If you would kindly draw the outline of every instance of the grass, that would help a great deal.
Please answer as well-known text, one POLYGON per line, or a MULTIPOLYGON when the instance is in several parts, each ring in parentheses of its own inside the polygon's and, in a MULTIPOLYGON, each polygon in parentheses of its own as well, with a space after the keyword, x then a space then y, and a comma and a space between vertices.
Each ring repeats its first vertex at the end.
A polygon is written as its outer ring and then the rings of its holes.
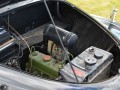
POLYGON ((70 2, 81 9, 88 13, 93 14, 94 14, 108 18, 110 17, 111 11, 114 10, 112 9, 116 7, 118 10, 118 14, 117 12, 116 19, 115 20, 119 22, 120 22, 120 0, 67 0, 70 2))

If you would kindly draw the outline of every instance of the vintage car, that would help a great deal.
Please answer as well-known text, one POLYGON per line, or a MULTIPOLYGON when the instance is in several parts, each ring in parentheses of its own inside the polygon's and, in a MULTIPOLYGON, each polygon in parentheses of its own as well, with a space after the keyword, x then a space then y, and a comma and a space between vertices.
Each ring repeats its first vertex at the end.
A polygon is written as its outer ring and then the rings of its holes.
POLYGON ((102 17, 93 15, 89 15, 65 0, 1 0, 0 3, 0 90, 120 90, 120 29, 120 24, 114 21, 114 12, 113 15, 113 19, 111 15, 112 20, 107 19, 102 17))

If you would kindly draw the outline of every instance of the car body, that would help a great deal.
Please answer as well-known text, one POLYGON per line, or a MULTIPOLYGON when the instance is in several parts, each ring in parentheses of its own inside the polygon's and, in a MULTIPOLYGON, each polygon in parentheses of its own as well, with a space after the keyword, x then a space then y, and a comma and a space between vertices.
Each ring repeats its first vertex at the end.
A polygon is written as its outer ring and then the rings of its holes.
MULTIPOLYGON (((13 69, 10 68, 1 64, 0 69, 0 89, 3 90, 120 90, 120 84, 119 86, 120 80, 120 72, 118 69, 118 74, 106 80, 100 82, 94 83, 78 83, 60 82, 55 80, 51 80, 37 77, 38 76, 31 75, 24 72, 20 70, 20 71, 13 69)), ((120 24, 116 22, 111 22, 111 21, 101 17, 93 15, 89 15, 76 7, 73 5, 64 0, 46 0, 49 2, 60 2, 65 4, 66 5, 67 5, 73 9, 79 16, 79 12, 91 21, 95 23, 94 24, 101 28, 105 32, 113 39, 116 44, 117 47, 120 48, 120 24), (109 28, 107 27, 112 26, 109 28)), ((0 12, 1 20, 4 20, 4 16, 9 14, 11 15, 17 12, 15 11, 18 10, 29 7, 32 5, 40 3, 43 3, 43 0, 22 0, 16 3, 12 3, 4 6, 0 8, 0 12)), ((44 9, 40 9, 42 13, 44 12, 45 8, 44 9)), ((23 18, 25 17, 20 15, 22 14, 20 13, 19 13, 19 17, 21 16, 23 18)), ((44 14, 42 15, 46 18, 49 18, 45 16, 44 15, 44 14)), ((41 7, 42 7, 45 5, 43 4, 41 7)), ((17 19, 17 15, 15 18, 16 19, 17 19)), ((14 20, 14 17, 12 17, 13 19, 14 20)), ((21 19, 18 19, 18 20, 19 21, 21 19)), ((12 22, 15 23, 17 22, 12 22)), ((21 23, 20 21, 19 24, 21 23)), ((20 32, 23 33, 25 32, 20 32)), ((36 13, 35 11, 34 13, 36 13)), ((42 16, 41 18, 43 18, 42 16)), ((26 20, 28 20, 27 18, 26 20)), ((17 28, 17 25, 16 26, 17 28)))

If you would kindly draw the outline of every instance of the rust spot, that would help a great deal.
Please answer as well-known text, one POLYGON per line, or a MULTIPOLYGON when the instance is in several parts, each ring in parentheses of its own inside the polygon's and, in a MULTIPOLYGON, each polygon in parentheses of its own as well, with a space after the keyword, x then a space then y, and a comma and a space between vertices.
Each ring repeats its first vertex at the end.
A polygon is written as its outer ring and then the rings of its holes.
POLYGON ((44 55, 43 59, 45 60, 43 61, 50 61, 51 60, 51 56, 49 55, 44 55))

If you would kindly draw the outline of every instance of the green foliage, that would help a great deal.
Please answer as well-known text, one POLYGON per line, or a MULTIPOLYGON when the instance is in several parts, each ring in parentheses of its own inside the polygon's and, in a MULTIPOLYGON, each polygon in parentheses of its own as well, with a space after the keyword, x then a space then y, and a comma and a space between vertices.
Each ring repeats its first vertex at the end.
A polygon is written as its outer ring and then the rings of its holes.
POLYGON ((78 7, 88 13, 97 15, 102 16, 108 18, 110 17, 111 11, 114 10, 112 9, 116 7, 118 10, 117 16, 116 17, 116 21, 119 21, 120 23, 120 0, 67 0, 78 7))

